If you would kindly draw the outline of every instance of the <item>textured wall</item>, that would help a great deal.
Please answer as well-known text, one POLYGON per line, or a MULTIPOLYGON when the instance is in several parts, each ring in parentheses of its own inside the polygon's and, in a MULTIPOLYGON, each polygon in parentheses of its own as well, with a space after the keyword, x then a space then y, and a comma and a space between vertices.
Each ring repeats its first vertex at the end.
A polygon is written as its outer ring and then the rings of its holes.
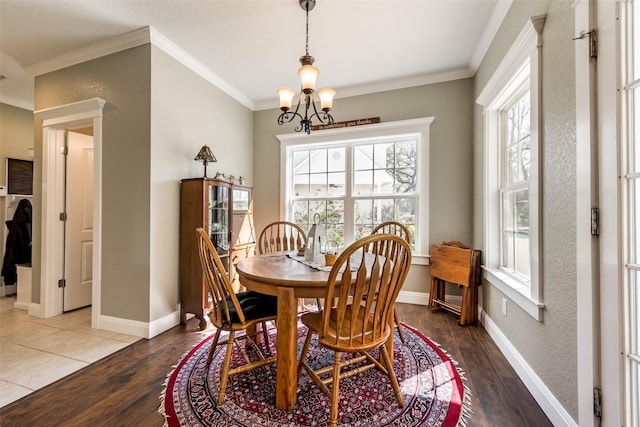
POLYGON ((184 178, 203 177, 203 163, 194 161, 195 156, 203 145, 209 145, 217 159, 216 163, 208 165, 208 177, 214 176, 216 171, 248 178, 246 183, 251 183, 253 164, 253 112, 248 109, 156 47, 152 47, 151 155, 150 198, 151 225, 150 233, 151 319, 159 318, 175 309, 179 298, 178 271, 180 180, 184 178))
MULTIPOLYGON (((501 314, 502 293, 489 285, 482 287, 483 308, 569 413, 577 420, 577 372, 576 277, 575 146, 575 106, 574 45, 572 41, 574 18, 571 1, 525 1, 515 0, 496 38, 476 75, 475 86, 476 96, 480 93, 527 20, 532 16, 547 13, 543 34, 542 109, 543 128, 542 133, 542 184, 543 270, 542 283, 545 308, 542 322, 536 321, 513 303, 509 305, 508 318, 501 314)), ((482 194, 483 163, 482 152, 484 127, 481 107, 475 107, 475 138, 475 193, 482 194)), ((474 244, 481 247, 484 242, 483 229, 474 229, 474 244)), ((482 225, 482 209, 475 209, 475 227, 482 225)), ((474 200, 483 203, 477 195, 474 200)))
MULTIPOLYGON (((472 78, 366 95, 336 99, 334 107, 334 120, 341 121, 371 117, 380 117, 382 122, 434 116, 430 129, 430 212, 430 236, 426 246, 448 240, 457 240, 470 243, 472 236, 472 125, 473 107, 472 78)), ((272 109, 254 113, 254 142, 255 160, 254 165, 256 230, 261 230, 266 224, 279 218, 280 206, 280 145, 275 135, 293 132, 293 125, 278 126, 276 120, 280 110, 272 109)), ((406 291, 428 292, 428 268, 414 265, 402 289, 406 291)))

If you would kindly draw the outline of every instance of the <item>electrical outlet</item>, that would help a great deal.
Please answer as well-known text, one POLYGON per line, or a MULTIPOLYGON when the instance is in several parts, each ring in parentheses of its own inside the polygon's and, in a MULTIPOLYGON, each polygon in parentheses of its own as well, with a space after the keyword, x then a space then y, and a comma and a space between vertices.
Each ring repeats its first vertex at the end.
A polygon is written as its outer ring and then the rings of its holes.
POLYGON ((506 298, 502 298, 502 314, 505 316, 507 316, 507 302, 506 298))

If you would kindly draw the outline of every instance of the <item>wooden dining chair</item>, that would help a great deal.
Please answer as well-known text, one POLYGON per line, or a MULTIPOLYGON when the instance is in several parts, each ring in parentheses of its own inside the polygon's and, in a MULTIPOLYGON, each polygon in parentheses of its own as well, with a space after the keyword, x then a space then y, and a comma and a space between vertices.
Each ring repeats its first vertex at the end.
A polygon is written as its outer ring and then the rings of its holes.
MULTIPOLYGON (((286 221, 277 221, 267 225, 262 231, 258 240, 258 249, 260 254, 273 253, 283 251, 292 251, 301 249, 305 247, 307 243, 307 236, 303 229, 298 225, 294 223, 286 221)), ((306 307, 303 298, 299 305, 299 312, 302 313, 308 311, 306 307)), ((320 299, 316 299, 317 309, 321 310, 321 303, 320 299)))
POLYGON ((222 263, 213 245, 204 229, 197 228, 199 253, 203 271, 212 301, 213 307, 209 315, 211 322, 217 329, 207 357, 207 367, 210 366, 217 344, 227 344, 226 352, 221 375, 221 380, 218 397, 218 404, 222 404, 224 399, 228 376, 248 371, 275 362, 276 356, 266 358, 253 338, 262 332, 265 347, 268 351, 269 345, 266 321, 276 321, 277 315, 277 297, 250 291, 235 293, 222 263), (246 364, 230 369, 231 357, 234 344, 241 353, 246 364), (257 358, 250 359, 247 353, 248 348, 253 348, 257 354, 257 358), (229 333, 226 340, 219 342, 222 330, 229 333), (261 332, 257 332, 256 324, 261 324, 261 332), (235 334, 244 330, 244 334, 235 334))
POLYGON ((286 221, 277 221, 267 225, 262 231, 258 240, 258 249, 260 254, 270 253, 284 251, 290 251, 297 250, 306 246, 307 241, 307 237, 303 229, 298 225, 294 223, 286 221))
MULTIPOLYGON (((403 238, 411 245, 412 241, 411 233, 407 226, 401 223, 393 221, 389 221, 380 224, 373 229, 371 234, 376 234, 385 233, 397 235, 403 238)), ((403 344, 405 341, 405 337, 400 323, 398 319, 397 313, 394 309, 394 324, 398 332, 400 338, 403 344)))
POLYGON ((298 377, 304 368, 314 382, 331 400, 330 426, 336 426, 337 422, 340 380, 375 367, 389 377, 399 406, 405 406, 385 343, 393 337, 390 323, 393 304, 407 275, 411 261, 411 251, 407 241, 398 236, 387 234, 365 236, 351 245, 339 256, 329 275, 325 297, 326 304, 322 312, 310 312, 301 317, 302 323, 309 328, 298 365, 298 377), (333 364, 314 371, 305 361, 313 333, 317 334, 320 345, 334 351, 333 364), (361 353, 357 356, 342 361, 342 353, 361 353), (369 353, 379 348, 379 360, 369 353), (347 366, 352 368, 342 372, 347 366), (331 384, 331 390, 326 386, 331 384))

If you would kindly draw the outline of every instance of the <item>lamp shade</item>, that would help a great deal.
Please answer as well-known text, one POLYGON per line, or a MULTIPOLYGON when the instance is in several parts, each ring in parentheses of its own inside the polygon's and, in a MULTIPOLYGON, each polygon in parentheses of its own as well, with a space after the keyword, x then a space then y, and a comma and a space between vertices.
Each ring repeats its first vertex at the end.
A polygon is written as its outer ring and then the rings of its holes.
POLYGON ((217 160, 213 154, 210 148, 206 145, 204 145, 200 150, 194 159, 194 160, 199 161, 201 161, 206 164, 206 163, 213 162, 217 162, 217 160))
POLYGON ((298 73, 301 80, 302 88, 304 90, 306 89, 315 90, 317 76, 319 75, 319 69, 311 65, 304 65, 299 68, 298 73))
POLYGON ((328 88, 324 88, 317 91, 319 97, 321 101, 321 109, 327 111, 332 108, 333 97, 335 96, 336 92, 334 89, 328 88))
POLYGON ((280 108, 290 109, 292 105, 292 101, 294 96, 295 96, 295 91, 289 88, 279 88, 277 91, 279 95, 280 99, 280 108))

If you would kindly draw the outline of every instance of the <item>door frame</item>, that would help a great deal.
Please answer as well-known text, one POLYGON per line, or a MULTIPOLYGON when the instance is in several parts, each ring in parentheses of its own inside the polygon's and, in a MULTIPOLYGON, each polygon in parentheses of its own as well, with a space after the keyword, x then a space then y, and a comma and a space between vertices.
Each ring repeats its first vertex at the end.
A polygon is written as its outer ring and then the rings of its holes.
POLYGON ((41 221, 40 302, 39 307, 34 307, 34 314, 30 306, 29 314, 46 318, 62 314, 62 289, 58 287, 58 281, 61 277, 63 236, 59 217, 63 191, 63 179, 64 169, 62 159, 59 155, 60 138, 64 130, 71 130, 89 126, 93 127, 94 147, 94 186, 93 217, 94 227, 92 303, 91 327, 99 330, 101 282, 102 184, 102 113, 106 101, 98 97, 86 100, 33 112, 36 117, 42 119, 43 138, 42 145, 42 193, 41 197, 42 211, 41 221))

